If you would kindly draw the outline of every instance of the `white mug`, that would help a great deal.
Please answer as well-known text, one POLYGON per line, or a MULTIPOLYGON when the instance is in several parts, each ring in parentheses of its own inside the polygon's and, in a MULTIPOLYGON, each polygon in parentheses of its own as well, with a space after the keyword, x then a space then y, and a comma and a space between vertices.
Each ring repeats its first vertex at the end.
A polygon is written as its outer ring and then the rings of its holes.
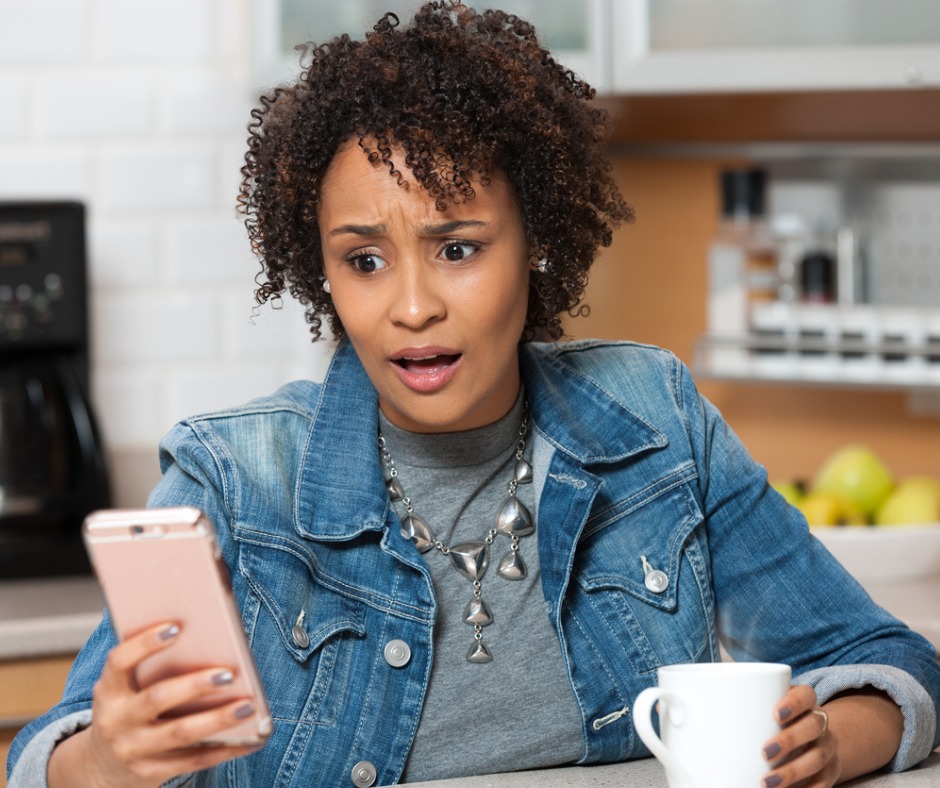
POLYGON ((772 711, 790 687, 791 669, 785 664, 720 662, 673 665, 657 669, 658 686, 646 689, 638 695, 633 708, 635 726, 639 736, 664 767, 670 788, 756 788, 772 766, 762 756, 762 746, 780 730, 772 711), (658 701, 661 739, 652 726, 651 713, 658 701))

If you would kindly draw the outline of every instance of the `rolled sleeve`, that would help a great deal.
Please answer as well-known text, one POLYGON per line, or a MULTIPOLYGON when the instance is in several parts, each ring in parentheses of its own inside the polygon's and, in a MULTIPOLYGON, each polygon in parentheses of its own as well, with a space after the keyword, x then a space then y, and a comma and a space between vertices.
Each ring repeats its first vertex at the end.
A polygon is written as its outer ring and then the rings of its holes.
MULTIPOLYGON (((9 777, 8 788, 48 788, 47 777, 47 769, 53 750, 61 741, 90 726, 92 719, 92 709, 87 709, 68 714, 48 724, 35 734, 23 748, 9 777)), ((161 788, 189 788, 195 784, 195 773, 185 773, 163 783, 161 788)))
POLYGON ((907 672, 888 665, 858 664, 835 666, 808 671, 796 677, 793 682, 811 686, 815 690, 820 706, 837 695, 848 690, 873 687, 886 693, 899 707, 904 717, 904 731, 899 748, 891 762, 885 767, 888 771, 900 772, 912 767, 927 757, 933 749, 937 722, 935 707, 932 698, 924 687, 907 672))
POLYGON ((8 788, 47 788, 47 767, 53 751, 59 742, 90 725, 92 713, 90 708, 68 714, 45 726, 32 737, 21 752, 9 777, 8 788))

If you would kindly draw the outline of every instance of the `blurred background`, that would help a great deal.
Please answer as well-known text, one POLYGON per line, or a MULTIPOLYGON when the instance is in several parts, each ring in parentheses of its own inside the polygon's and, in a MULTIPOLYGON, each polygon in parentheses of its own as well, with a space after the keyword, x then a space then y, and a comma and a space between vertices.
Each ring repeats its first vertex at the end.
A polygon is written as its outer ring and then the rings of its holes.
POLYGON ((285 300, 283 309, 253 311, 253 278, 260 269, 250 252, 244 227, 236 217, 235 204, 250 112, 263 86, 255 82, 251 6, 248 0, 1 0, 0 5, 0 199, 7 201, 65 199, 82 201, 87 211, 91 394, 110 459, 115 501, 138 505, 156 477, 156 443, 178 418, 271 392, 287 379, 319 375, 326 348, 311 345, 300 312, 285 300))
MULTIPOLYGON (((330 346, 310 344, 299 312, 290 301, 279 311, 253 308, 253 277, 259 271, 234 208, 249 114, 260 92, 298 73, 296 43, 364 29, 388 9, 406 18, 418 3, 371 0, 338 3, 297 0, 0 0, 0 201, 75 199, 87 208, 91 397, 109 456, 116 502, 136 505, 155 479, 155 444, 176 419, 245 400, 292 378, 321 376, 330 346)), ((532 19, 557 57, 596 84, 614 119, 613 157, 624 192, 637 209, 637 224, 620 232, 614 249, 602 258, 589 299, 593 317, 570 323, 571 334, 632 338, 668 346, 693 365, 706 325, 708 249, 721 224, 720 172, 728 168, 763 168, 765 220, 784 214, 803 246, 832 246, 839 226, 849 224, 863 243, 858 204, 846 200, 847 192, 875 194, 873 183, 917 187, 894 199, 912 201, 913 229, 921 229, 912 248, 929 251, 907 280, 919 306, 937 305, 940 209, 937 205, 932 92, 940 81, 940 6, 928 0, 873 1, 673 0, 515 0, 498 5, 532 19)), ((762 390, 759 413, 751 412, 754 387, 705 387, 775 473, 792 475, 818 461, 825 433, 833 445, 859 426, 857 419, 890 420, 881 430, 903 435, 936 428, 935 420, 911 421, 907 390, 880 395, 762 390), (770 420, 787 425, 787 448, 752 423, 770 420), (793 441, 795 417, 806 418, 813 445, 793 441)), ((913 409, 940 410, 921 391, 913 409)))

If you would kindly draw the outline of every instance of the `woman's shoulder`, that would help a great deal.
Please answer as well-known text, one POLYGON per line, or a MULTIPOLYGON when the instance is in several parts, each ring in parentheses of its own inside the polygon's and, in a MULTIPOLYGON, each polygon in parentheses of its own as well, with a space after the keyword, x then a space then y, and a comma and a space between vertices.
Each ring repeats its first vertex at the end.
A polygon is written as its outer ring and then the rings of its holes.
POLYGON ((525 351, 528 358, 535 365, 541 367, 561 366, 571 372, 588 378, 604 386, 616 388, 625 384, 650 385, 657 381, 667 385, 677 379, 685 368, 682 362, 669 350, 653 345, 624 340, 582 339, 547 343, 530 343, 525 351))
POLYGON ((618 406, 616 413, 630 412, 638 424, 654 425, 660 431, 667 432, 673 428, 683 429, 680 412, 698 400, 694 383, 684 364, 671 352, 660 347, 629 341, 578 340, 558 343, 532 344, 523 350, 524 377, 528 391, 545 406, 556 402, 558 415, 573 410, 598 417, 613 412, 608 405, 613 401, 618 406))
POLYGON ((237 422, 253 419, 263 419, 267 417, 278 417, 278 414, 289 414, 301 419, 312 419, 316 409, 322 384, 307 380, 295 380, 282 386, 272 393, 254 398, 240 405, 230 406, 194 415, 185 419, 185 423, 222 423, 232 421, 237 422))
POLYGON ((583 359, 589 361, 613 357, 633 360, 670 359, 675 357, 672 352, 660 346, 629 340, 617 340, 586 338, 551 342, 535 342, 529 344, 535 353, 569 359, 583 359))
POLYGON ((308 380, 299 380, 288 383, 270 394, 258 397, 240 405, 227 407, 191 416, 179 422, 164 438, 163 449, 177 447, 194 440, 202 444, 215 445, 224 444, 231 448, 243 446, 255 453, 263 451, 267 443, 276 442, 280 451, 285 450, 285 436, 291 436, 299 445, 303 442, 315 417, 322 385, 308 380))

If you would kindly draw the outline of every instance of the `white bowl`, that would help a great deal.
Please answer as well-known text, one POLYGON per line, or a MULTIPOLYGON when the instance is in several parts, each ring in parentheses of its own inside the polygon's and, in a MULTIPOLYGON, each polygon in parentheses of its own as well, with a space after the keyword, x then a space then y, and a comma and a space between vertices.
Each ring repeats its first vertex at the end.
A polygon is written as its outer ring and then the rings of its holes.
POLYGON ((863 585, 889 583, 898 580, 908 582, 916 578, 940 578, 940 522, 909 525, 877 526, 846 526, 812 527, 811 531, 829 550, 863 585))

